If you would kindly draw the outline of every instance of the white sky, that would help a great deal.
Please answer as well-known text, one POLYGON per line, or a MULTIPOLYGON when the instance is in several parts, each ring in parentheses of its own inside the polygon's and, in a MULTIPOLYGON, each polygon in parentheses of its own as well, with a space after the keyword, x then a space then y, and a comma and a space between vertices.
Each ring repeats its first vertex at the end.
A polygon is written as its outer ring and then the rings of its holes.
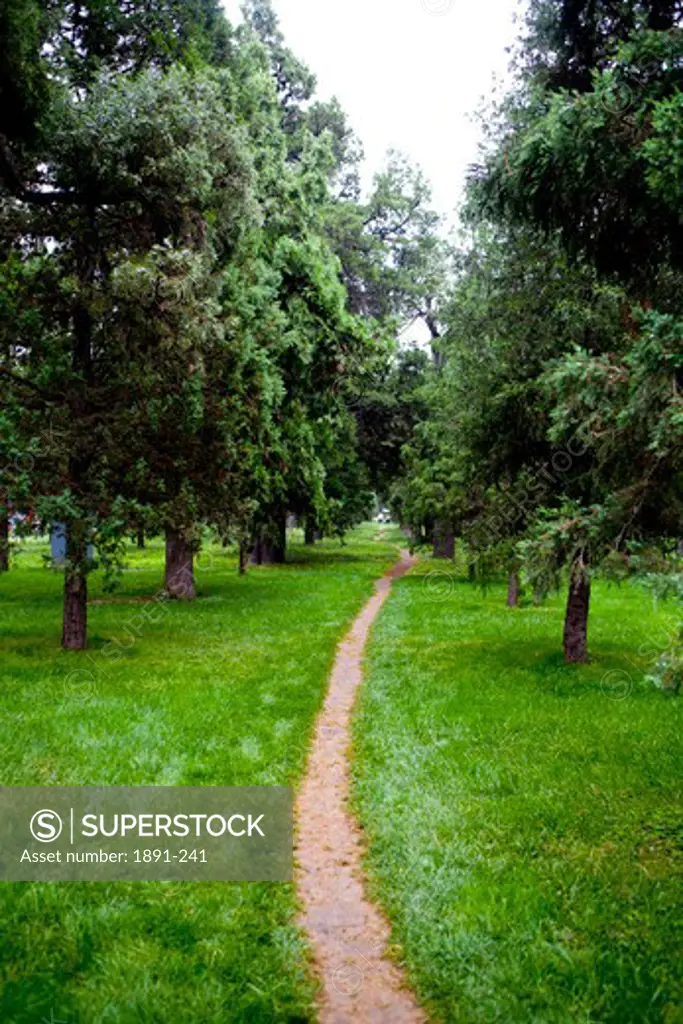
MULTIPOLYGON (((467 167, 476 159, 479 128, 471 119, 483 97, 491 95, 494 79, 505 77, 509 58, 505 51, 518 34, 513 19, 518 0, 273 0, 287 44, 318 76, 317 97, 324 100, 337 95, 366 151, 365 180, 368 184, 374 172, 381 168, 388 148, 401 149, 423 168, 433 187, 435 208, 450 218, 460 200, 467 167)), ((233 23, 239 20, 239 0, 223 0, 226 11, 233 23)))

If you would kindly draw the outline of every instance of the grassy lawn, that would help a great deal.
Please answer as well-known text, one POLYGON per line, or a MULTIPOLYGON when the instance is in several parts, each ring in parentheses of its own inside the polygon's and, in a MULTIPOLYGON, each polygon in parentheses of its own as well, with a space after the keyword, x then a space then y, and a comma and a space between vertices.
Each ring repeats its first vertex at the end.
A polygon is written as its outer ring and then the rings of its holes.
MULTIPOLYGON (((289 565, 252 570, 247 578, 237 578, 235 556, 211 547, 198 572, 198 599, 193 605, 153 605, 140 600, 160 592, 163 550, 158 540, 141 554, 131 547, 122 586, 113 597, 103 594, 99 573, 91 576, 90 655, 59 651, 61 574, 41 568, 45 546, 30 545, 0 582, 0 736, 2 785, 148 784, 167 785, 295 784, 302 770, 308 740, 338 640, 372 589, 372 581, 395 559, 395 530, 382 544, 372 541, 378 529, 370 525, 357 529, 344 548, 330 540, 312 550, 292 545, 289 565), (101 654, 104 642, 118 640, 117 656, 101 654)), ((302 940, 292 923, 295 904, 291 885, 203 883, 21 883, 0 885, 0 1020, 5 1024, 35 1024, 43 1018, 76 1022, 265 1022, 310 1020, 313 991, 302 940)))
POLYGON ((680 953, 683 912, 682 699, 664 697, 638 671, 652 650, 667 643, 662 624, 677 617, 671 605, 654 613, 650 600, 636 589, 594 586, 589 641, 594 660, 586 666, 565 666, 561 656, 562 597, 541 606, 507 610, 502 586, 483 595, 464 580, 425 576, 445 565, 426 562, 397 585, 370 640, 369 674, 355 726, 357 757, 355 795, 369 839, 369 864, 376 892, 392 919, 397 950, 406 960, 419 995, 439 1019, 451 1022, 643 1024, 683 1022, 683 966, 680 953))

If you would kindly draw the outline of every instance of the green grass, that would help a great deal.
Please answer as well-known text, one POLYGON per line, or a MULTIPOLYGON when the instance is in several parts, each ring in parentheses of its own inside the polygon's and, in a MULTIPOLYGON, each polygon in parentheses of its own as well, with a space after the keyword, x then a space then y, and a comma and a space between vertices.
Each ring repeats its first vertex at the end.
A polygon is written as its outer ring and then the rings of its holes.
POLYGON ((414 986, 437 1020, 483 1024, 568 1024, 638 1024, 683 1022, 683 966, 680 953, 683 912, 683 822, 681 793, 683 700, 662 695, 638 671, 667 640, 663 627, 677 617, 672 606, 654 613, 650 601, 637 589, 594 586, 589 641, 593 659, 589 665, 565 665, 561 657, 562 599, 510 610, 500 585, 483 595, 463 579, 423 577, 445 565, 427 562, 397 584, 372 635, 367 679, 355 725, 355 797, 366 828, 373 888, 392 918, 397 955, 406 959, 414 986))
MULTIPOLYGON (((29 544, 0 583, 0 783, 7 785, 206 785, 295 784, 301 773, 312 726, 322 699, 336 643, 372 589, 372 581, 395 559, 394 533, 383 544, 372 541, 378 529, 369 524, 354 532, 347 547, 330 540, 312 550, 293 545, 288 566, 253 569, 245 579, 237 576, 234 555, 215 546, 201 562, 196 603, 159 606, 134 601, 158 594, 162 578, 162 546, 158 541, 140 554, 131 547, 121 589, 112 597, 104 594, 98 572, 91 577, 91 600, 89 612, 90 649, 87 654, 59 650, 62 574, 41 568, 45 546, 29 544), (105 657, 100 648, 114 639, 123 653, 105 657)), ((9 884, 0 885, 0 1020, 5 1024, 33 1024, 51 1015, 70 1024, 303 1021, 312 1019, 313 985, 301 936, 293 925, 295 902, 291 884, 97 883, 9 884)))

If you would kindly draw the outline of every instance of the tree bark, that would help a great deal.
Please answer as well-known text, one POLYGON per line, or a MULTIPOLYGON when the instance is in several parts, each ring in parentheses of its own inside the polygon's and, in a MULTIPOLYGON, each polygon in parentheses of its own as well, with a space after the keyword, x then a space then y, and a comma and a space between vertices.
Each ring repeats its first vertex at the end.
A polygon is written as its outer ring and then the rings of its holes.
POLYGON ((181 600, 193 600, 196 595, 194 579, 193 554, 193 548, 191 544, 183 533, 169 528, 166 533, 165 590, 170 598, 181 600))
MULTIPOLYGON (((96 276, 99 251, 94 207, 88 204, 88 226, 76 247, 76 265, 79 287, 73 313, 73 343, 71 353, 72 369, 82 379, 84 385, 73 390, 69 411, 72 421, 79 423, 87 411, 87 391, 93 384, 93 318, 88 305, 84 298, 96 276)), ((69 649, 85 649, 87 645, 87 603, 88 535, 84 523, 76 519, 65 523, 66 537, 66 559, 64 569, 64 585, 62 647, 69 649)), ((85 482, 93 451, 79 447, 79 451, 72 451, 69 457, 68 472, 70 489, 79 496, 86 486, 85 482)))
POLYGON ((564 628, 563 642, 565 658, 568 662, 584 662, 588 661, 587 646, 587 633, 590 597, 590 580, 588 574, 588 560, 583 552, 573 562, 570 572, 569 589, 564 628))
POLYGON ((255 538, 250 558, 251 563, 258 565, 283 564, 286 559, 286 515, 279 515, 271 521, 269 528, 261 528, 255 538))
POLYGON ((0 510, 0 572, 8 571, 9 567, 9 513, 5 510, 0 510))
POLYGON ((476 578, 476 566, 473 561, 468 563, 468 579, 470 582, 474 582, 476 578))
POLYGON ((262 555, 262 537, 260 532, 255 535, 252 545, 248 560, 251 565, 261 565, 263 560, 262 555))
POLYGON ((520 580, 518 572, 510 572, 508 579, 508 588, 507 605, 510 607, 516 607, 519 605, 520 587, 520 580))
POLYGON ((248 552, 246 543, 240 543, 239 548, 239 559, 238 574, 241 576, 246 575, 247 571, 248 552))
POLYGON ((137 539, 136 537, 137 545, 137 549, 144 550, 146 546, 146 541, 145 532, 144 528, 140 528, 137 532, 137 539))
POLYGON ((284 564, 286 557, 286 542, 284 539, 273 541, 266 537, 262 538, 262 559, 261 564, 284 564))
POLYGON ((64 574, 62 647, 66 649, 81 650, 87 648, 87 538, 81 524, 72 522, 66 525, 67 551, 64 574))
POLYGON ((304 541, 307 546, 314 546, 316 539, 316 532, 313 526, 306 523, 304 533, 304 541))
POLYGON ((433 539, 433 557, 453 560, 454 556, 455 544, 454 533, 452 525, 448 522, 443 520, 437 520, 434 526, 433 539))

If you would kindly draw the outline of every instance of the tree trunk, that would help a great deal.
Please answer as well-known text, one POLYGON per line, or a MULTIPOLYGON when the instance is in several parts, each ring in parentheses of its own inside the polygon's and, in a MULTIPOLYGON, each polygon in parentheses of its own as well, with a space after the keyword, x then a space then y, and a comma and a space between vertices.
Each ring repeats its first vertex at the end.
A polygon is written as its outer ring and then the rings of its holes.
POLYGON ((433 557, 453 560, 454 556, 454 546, 455 544, 453 526, 448 522, 443 520, 437 520, 434 527, 433 540, 433 557))
POLYGON ((255 535, 249 557, 249 563, 253 565, 260 565, 263 563, 262 542, 262 537, 260 532, 255 535))
POLYGON ((306 523, 304 533, 304 541, 307 546, 314 546, 316 539, 316 532, 313 526, 306 523))
POLYGON ((165 590, 170 598, 182 600, 193 600, 196 596, 193 567, 193 550, 192 545, 183 533, 167 528, 166 537, 165 590))
POLYGON ((520 587, 520 580, 518 572, 510 572, 508 580, 508 588, 507 605, 510 607, 516 607, 519 605, 520 587))
POLYGON ((65 649, 80 650, 87 648, 87 539, 81 524, 71 522, 66 527, 67 554, 64 572, 63 613, 62 645, 65 649))
POLYGON ((9 515, 7 510, 0 510, 0 572, 8 571, 9 567, 9 515))
MULTIPOLYGON (((89 224, 76 245, 76 269, 79 287, 78 296, 73 313, 73 337, 71 360, 73 372, 83 380, 83 387, 74 388, 69 405, 70 418, 76 423, 81 422, 87 410, 86 390, 93 386, 93 319, 88 302, 83 299, 96 277, 99 251, 94 206, 88 205, 89 224)), ((66 539, 66 558, 64 568, 64 585, 62 647, 69 649, 85 649, 87 645, 87 598, 88 534, 84 523, 78 519, 65 523, 66 539)), ((68 465, 69 485, 75 494, 80 494, 92 453, 89 443, 84 443, 70 453, 68 465)))
POLYGON ((246 575, 247 571, 248 552, 246 544, 242 542, 239 546, 239 563, 238 572, 240 576, 246 575))
POLYGON ((262 538, 262 559, 261 564, 284 564, 286 557, 286 542, 280 533, 280 539, 274 541, 266 537, 262 538))
POLYGON ((470 582, 474 582, 476 578, 476 565, 472 560, 468 565, 468 579, 470 582))
POLYGON ((563 641, 565 658, 568 662, 584 662, 588 661, 587 650, 587 634, 590 594, 590 580, 588 574, 587 558, 581 553, 571 566, 568 597, 564 627, 563 641))
POLYGON ((279 515, 271 523, 268 529, 261 528, 256 536, 250 558, 251 563, 259 565, 280 564, 285 563, 286 551, 286 516, 279 515))
POLYGON ((144 550, 146 546, 146 541, 145 532, 144 528, 140 528, 137 532, 137 549, 144 550))

